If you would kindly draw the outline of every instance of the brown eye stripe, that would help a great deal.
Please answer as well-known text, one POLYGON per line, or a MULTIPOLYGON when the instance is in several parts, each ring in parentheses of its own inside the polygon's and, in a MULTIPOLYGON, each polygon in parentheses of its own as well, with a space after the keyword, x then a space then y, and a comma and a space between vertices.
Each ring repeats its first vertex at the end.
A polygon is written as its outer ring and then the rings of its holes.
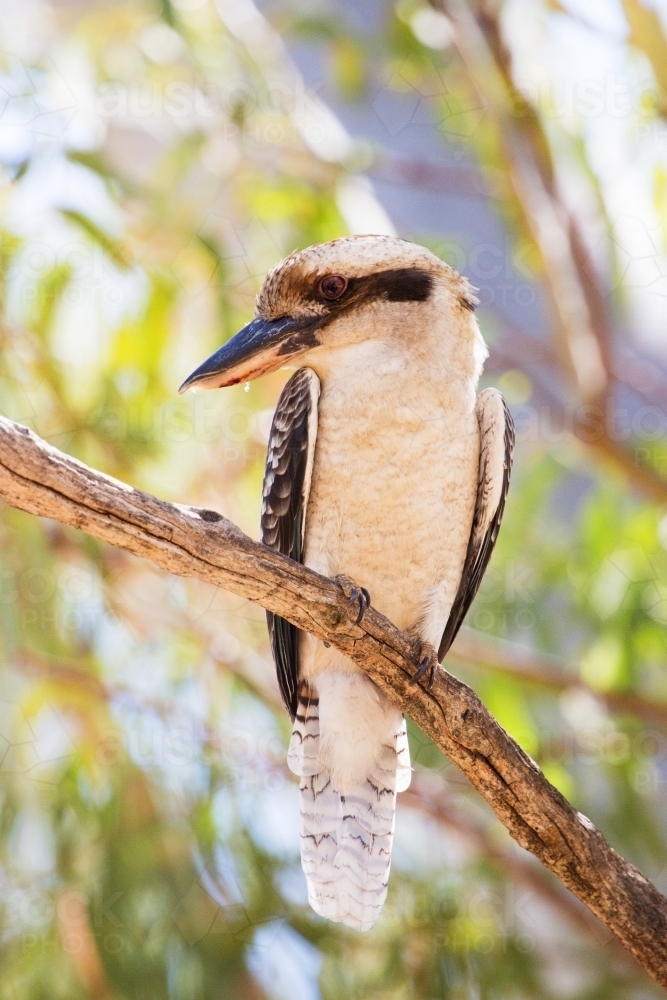
POLYGON ((326 307, 325 311, 304 320, 303 329, 297 331, 282 343, 277 352, 279 356, 288 356, 322 344, 320 332, 339 316, 353 308, 369 301, 381 300, 397 302, 426 301, 432 291, 434 280, 430 273, 418 268, 403 268, 388 270, 365 276, 346 279, 337 275, 325 275, 318 280, 306 297, 326 307), (323 295, 321 285, 335 277, 347 283, 337 298, 328 298, 323 295))
POLYGON ((433 285, 433 278, 427 271, 417 268, 396 268, 360 277, 353 277, 347 280, 338 275, 326 275, 317 284, 316 291, 311 297, 328 305, 333 311, 366 301, 381 299, 394 302, 425 301, 429 298, 433 285), (346 284, 335 296, 324 294, 323 286, 336 279, 346 284))
POLYGON ((433 285, 433 278, 428 272, 418 268, 402 268, 380 272, 359 280, 368 284, 364 294, 374 298, 385 298, 389 301, 425 301, 429 298, 433 285))

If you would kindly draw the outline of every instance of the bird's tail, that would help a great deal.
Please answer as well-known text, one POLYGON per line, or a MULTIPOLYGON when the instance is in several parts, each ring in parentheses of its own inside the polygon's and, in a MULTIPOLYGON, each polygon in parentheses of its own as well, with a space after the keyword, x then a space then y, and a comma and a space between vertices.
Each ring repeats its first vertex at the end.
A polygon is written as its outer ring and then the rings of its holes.
POLYGON ((288 767, 300 777, 300 823, 302 866, 307 879, 309 903, 318 914, 361 931, 368 930, 374 925, 386 898, 395 818, 396 794, 409 786, 411 771, 405 721, 403 717, 393 737, 383 744, 374 767, 362 784, 340 795, 320 759, 319 699, 313 688, 302 681, 298 694, 298 707, 288 753, 288 767))

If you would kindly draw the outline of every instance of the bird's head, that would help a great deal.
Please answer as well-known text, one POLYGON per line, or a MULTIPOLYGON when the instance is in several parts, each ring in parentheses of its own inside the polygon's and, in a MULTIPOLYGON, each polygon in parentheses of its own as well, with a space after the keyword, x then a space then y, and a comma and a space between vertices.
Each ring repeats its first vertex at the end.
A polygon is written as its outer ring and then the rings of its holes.
POLYGON ((228 386, 253 379, 282 367, 306 364, 325 370, 342 350, 369 341, 413 349, 437 350, 444 325, 464 356, 469 357, 472 377, 479 372, 485 351, 473 313, 476 300, 467 280, 425 248, 394 237, 368 235, 345 237, 292 254, 276 265, 266 277, 256 302, 256 317, 203 363, 181 384, 180 393, 191 387, 212 388, 228 386))

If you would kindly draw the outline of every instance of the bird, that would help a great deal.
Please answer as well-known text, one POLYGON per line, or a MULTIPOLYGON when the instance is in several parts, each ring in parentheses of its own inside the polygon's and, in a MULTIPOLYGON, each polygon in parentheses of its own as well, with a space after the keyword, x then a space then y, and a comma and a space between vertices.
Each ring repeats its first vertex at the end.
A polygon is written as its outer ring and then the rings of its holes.
MULTIPOLYGON (((256 300, 256 317, 187 377, 180 390, 232 386, 286 366, 295 369, 279 397, 270 431, 262 493, 261 536, 265 545, 337 581, 362 622, 369 603, 417 641, 425 652, 413 681, 432 683, 433 664, 444 659, 477 592, 497 539, 509 485, 515 437, 511 414, 499 390, 487 387, 477 396, 477 385, 488 353, 475 316, 476 295, 468 280, 424 247, 391 235, 350 235, 293 252, 268 272, 256 300)), ((386 898, 398 793, 410 785, 411 769, 405 717, 358 665, 331 646, 267 611, 268 630, 282 698, 293 724, 287 766, 299 777, 301 858, 311 907, 322 916, 363 932, 373 928, 386 898)))

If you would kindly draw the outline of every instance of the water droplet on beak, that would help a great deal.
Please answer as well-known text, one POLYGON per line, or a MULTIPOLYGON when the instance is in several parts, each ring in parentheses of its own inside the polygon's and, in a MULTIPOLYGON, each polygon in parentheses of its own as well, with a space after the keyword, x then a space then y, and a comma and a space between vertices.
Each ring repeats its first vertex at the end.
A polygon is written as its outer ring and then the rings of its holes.
POLYGON ((250 390, 250 384, 249 382, 245 382, 244 389, 244 390, 247 394, 250 390))

